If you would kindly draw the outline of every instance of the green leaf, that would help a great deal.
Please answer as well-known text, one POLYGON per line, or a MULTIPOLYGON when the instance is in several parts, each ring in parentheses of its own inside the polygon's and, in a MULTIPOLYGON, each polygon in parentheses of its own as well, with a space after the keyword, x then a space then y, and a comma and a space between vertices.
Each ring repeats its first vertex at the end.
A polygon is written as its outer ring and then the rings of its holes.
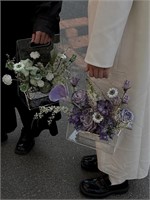
POLYGON ((57 52, 54 48, 50 53, 51 58, 50 59, 50 65, 53 65, 57 57, 57 52))
POLYGON ((10 60, 8 60, 5 65, 5 67, 11 70, 13 70, 13 68, 14 62, 10 60))
POLYGON ((27 83, 22 83, 24 84, 20 84, 19 89, 20 87, 20 91, 25 92, 27 92, 29 88, 29 84, 27 83))
POLYGON ((43 77, 47 77, 45 76, 49 73, 44 69, 43 68, 40 72, 40 75, 43 77))
POLYGON ((73 54, 71 58, 69 60, 71 63, 75 61, 77 56, 78 55, 73 54))

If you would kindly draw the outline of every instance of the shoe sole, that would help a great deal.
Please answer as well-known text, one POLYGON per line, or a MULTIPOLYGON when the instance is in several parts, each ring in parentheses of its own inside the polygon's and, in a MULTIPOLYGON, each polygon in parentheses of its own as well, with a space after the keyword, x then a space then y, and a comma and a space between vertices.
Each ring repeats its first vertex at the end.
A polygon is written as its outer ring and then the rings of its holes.
POLYGON ((108 196, 111 195, 116 194, 114 195, 119 194, 123 194, 127 192, 128 192, 129 188, 129 187, 119 190, 116 190, 110 191, 104 194, 98 195, 100 194, 91 194, 90 192, 90 194, 85 191, 82 186, 83 185, 80 185, 80 189, 81 193, 85 195, 85 196, 97 198, 101 198, 100 199, 108 196))

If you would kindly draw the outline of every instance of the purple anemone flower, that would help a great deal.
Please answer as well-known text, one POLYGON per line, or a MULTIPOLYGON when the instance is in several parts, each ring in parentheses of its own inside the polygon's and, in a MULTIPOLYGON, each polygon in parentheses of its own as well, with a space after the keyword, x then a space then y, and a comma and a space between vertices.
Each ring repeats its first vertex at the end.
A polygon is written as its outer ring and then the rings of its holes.
POLYGON ((101 115, 106 116, 108 116, 111 112, 113 108, 112 103, 110 101, 106 100, 99 100, 97 103, 97 108, 101 115))
POLYGON ((51 101, 55 102, 60 100, 67 99, 68 95, 68 91, 66 87, 62 84, 54 86, 54 88, 52 88, 52 89, 49 93, 49 97, 50 101, 51 101))
POLYGON ((101 141, 102 140, 108 141, 108 136, 107 131, 108 131, 105 127, 101 126, 99 126, 96 131, 96 132, 99 136, 101 141))
POLYGON ((115 120, 110 116, 109 117, 105 117, 103 121, 98 124, 98 125, 95 132, 99 135, 101 140, 109 141, 107 140, 112 139, 113 139, 114 133, 114 129, 115 129, 117 124, 115 120))
POLYGON ((108 141, 108 137, 107 132, 106 132, 102 130, 99 134, 100 134, 100 140, 103 140, 108 141))

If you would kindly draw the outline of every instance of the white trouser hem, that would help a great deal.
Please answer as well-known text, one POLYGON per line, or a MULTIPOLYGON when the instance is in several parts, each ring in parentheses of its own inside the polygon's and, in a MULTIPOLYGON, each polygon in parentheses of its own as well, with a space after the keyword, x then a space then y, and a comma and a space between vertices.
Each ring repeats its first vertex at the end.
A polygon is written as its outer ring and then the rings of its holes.
POLYGON ((111 185, 117 185, 123 183, 125 180, 121 178, 116 177, 109 175, 109 179, 111 183, 111 185))

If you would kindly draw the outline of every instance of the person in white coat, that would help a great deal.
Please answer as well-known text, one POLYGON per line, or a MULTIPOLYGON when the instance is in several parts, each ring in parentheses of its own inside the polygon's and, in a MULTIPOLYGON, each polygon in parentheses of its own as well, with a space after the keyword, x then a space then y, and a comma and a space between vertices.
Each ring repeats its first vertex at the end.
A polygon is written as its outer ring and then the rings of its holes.
POLYGON ((130 95, 131 97, 129 105, 134 113, 135 119, 135 126, 130 134, 121 134, 120 139, 120 144, 112 155, 103 151, 104 150, 97 149, 97 156, 95 155, 84 156, 81 161, 81 165, 83 169, 94 171, 98 170, 104 172, 97 178, 83 180, 80 184, 80 190, 84 195, 92 197, 103 198, 112 194, 120 194, 128 191, 128 180, 135 179, 142 179, 148 175, 150 163, 150 125, 149 121, 150 109, 150 101, 149 97, 150 91, 150 75, 149 52, 149 20, 150 2, 141 0, 137 1, 129 0, 89 0, 88 8, 89 42, 85 60, 87 64, 87 71, 91 77, 100 78, 100 79, 109 77, 110 70, 117 70, 126 74, 127 78, 132 82, 132 90, 130 90, 130 95))

